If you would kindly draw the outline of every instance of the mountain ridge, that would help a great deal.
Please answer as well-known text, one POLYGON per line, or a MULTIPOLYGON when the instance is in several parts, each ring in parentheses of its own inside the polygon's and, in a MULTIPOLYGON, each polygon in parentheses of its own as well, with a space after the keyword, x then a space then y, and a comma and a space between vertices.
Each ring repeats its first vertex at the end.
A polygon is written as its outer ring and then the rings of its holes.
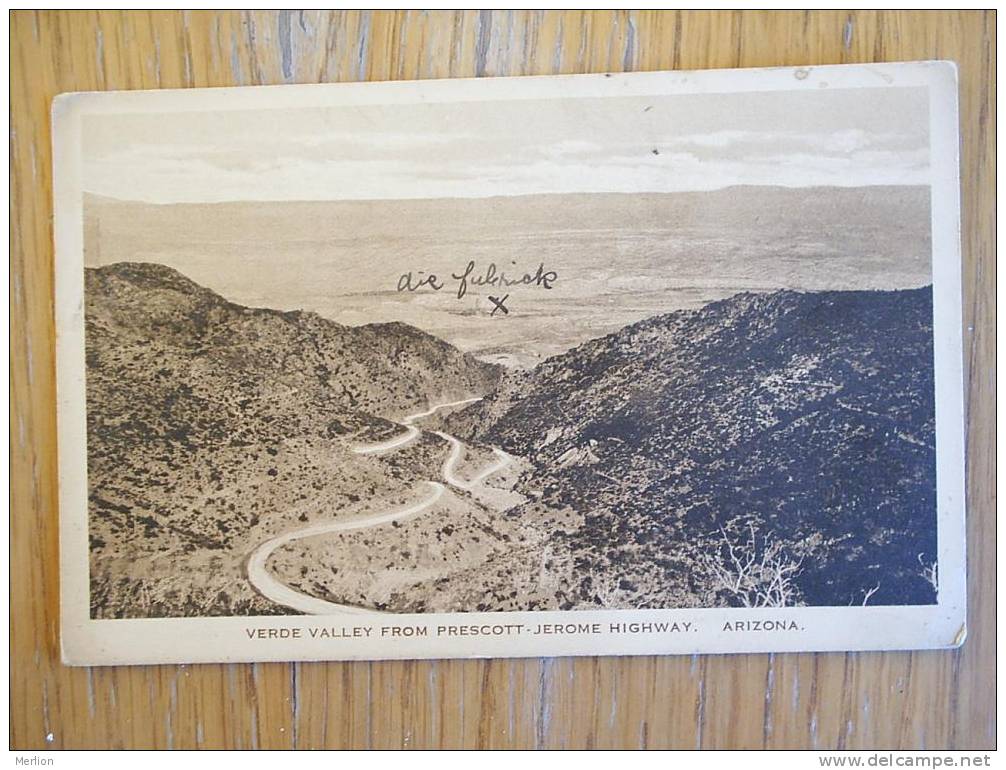
MULTIPOLYGON (((641 532, 655 544, 639 569, 651 569, 664 553, 682 552, 676 537, 693 542, 692 563, 702 560, 701 545, 724 527, 757 518, 763 536, 786 542, 795 555, 813 540, 820 544, 802 555, 822 563, 801 575, 801 596, 810 603, 859 601, 879 581, 872 603, 926 603, 935 597, 919 575, 919 559, 935 560, 935 461, 931 287, 896 291, 743 293, 691 310, 650 318, 551 358, 529 371, 508 373, 492 395, 445 420, 446 429, 468 440, 492 443, 527 458, 535 469, 517 487, 549 507, 588 511, 584 528, 570 540, 571 560, 602 544, 610 553, 582 567, 585 574, 610 571, 640 546, 641 532), (851 515, 876 543, 865 545, 841 520, 851 515)), ((667 574, 664 579, 688 585, 684 574, 667 574)))
POLYGON ((427 201, 434 203, 457 201, 483 201, 487 202, 510 200, 556 199, 560 198, 572 200, 603 196, 628 199, 641 196, 650 197, 713 194, 756 190, 760 192, 783 191, 799 191, 803 194, 826 191, 867 190, 875 191, 890 190, 929 190, 927 185, 906 184, 860 185, 856 186, 828 185, 801 186, 736 184, 716 188, 697 190, 663 191, 605 191, 574 193, 528 193, 516 195, 465 196, 459 197, 387 198, 299 199, 247 199, 227 201, 167 201, 161 202, 119 198, 92 192, 84 192, 85 201, 97 204, 118 204, 150 206, 224 206, 250 203, 270 205, 348 203, 371 204, 385 202, 416 202, 427 201))
POLYGON ((320 518, 365 515, 413 500, 417 480, 439 478, 450 446, 428 430, 390 456, 361 457, 352 447, 402 434, 401 418, 434 403, 484 396, 481 402, 426 422, 467 440, 478 467, 498 444, 516 458, 514 476, 498 489, 526 501, 496 512, 468 494, 456 495, 426 523, 303 545, 276 557, 286 579, 318 594, 397 611, 740 606, 751 599, 721 581, 729 544, 794 573, 781 600, 788 604, 924 604, 935 600, 935 510, 935 452, 931 287, 891 291, 743 292, 698 308, 655 315, 546 359, 533 369, 503 372, 401 321, 344 327, 313 312, 251 308, 233 303, 166 266, 119 262, 85 272, 92 613, 97 617, 270 614, 284 611, 252 591, 243 572, 243 559, 257 543, 320 518), (352 543, 359 574, 336 573, 342 543, 352 543))
POLYGON ((170 614, 251 614, 283 611, 254 593, 241 575, 243 554, 256 539, 297 523, 299 517, 365 508, 364 492, 378 499, 402 500, 411 494, 410 477, 437 473, 441 449, 434 440, 421 440, 396 460, 390 474, 382 463, 353 454, 354 444, 398 433, 398 419, 432 402, 469 397, 490 390, 500 371, 421 331, 357 329, 340 325, 313 313, 250 308, 229 301, 168 267, 143 263, 119 263, 85 272, 89 509, 92 611, 99 617, 170 614), (202 583, 186 583, 195 570, 202 583))

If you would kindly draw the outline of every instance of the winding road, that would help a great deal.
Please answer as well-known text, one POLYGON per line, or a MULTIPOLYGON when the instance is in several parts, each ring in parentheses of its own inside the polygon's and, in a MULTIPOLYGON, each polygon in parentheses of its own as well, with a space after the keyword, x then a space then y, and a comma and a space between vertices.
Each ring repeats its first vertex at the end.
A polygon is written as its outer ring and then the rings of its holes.
POLYGON ((442 472, 445 480, 452 486, 462 489, 470 489, 482 481, 503 468, 512 461, 512 457, 501 449, 493 446, 493 452, 497 457, 497 461, 483 469, 470 480, 466 481, 455 475, 455 468, 464 455, 464 445, 453 436, 439 431, 431 431, 436 435, 447 441, 451 446, 451 451, 444 463, 442 472))
POLYGON ((252 552, 247 565, 249 579, 254 587, 265 597, 279 604, 311 614, 350 613, 370 613, 374 611, 352 606, 333 603, 296 591, 275 578, 266 568, 267 559, 277 548, 299 539, 335 532, 362 529, 396 521, 400 522, 422 514, 441 498, 445 490, 444 484, 426 481, 433 491, 426 498, 403 509, 379 513, 363 518, 347 521, 324 522, 288 532, 265 541, 252 552))
POLYGON ((383 453, 403 447, 411 442, 420 435, 421 431, 412 424, 415 420, 430 416, 439 410, 456 406, 466 405, 481 400, 480 398, 470 398, 457 401, 438 404, 424 411, 406 416, 401 423, 406 429, 405 433, 383 442, 368 444, 354 447, 353 452, 366 455, 383 453))
MULTIPOLYGON (((404 508, 379 512, 358 519, 318 523, 286 532, 262 542, 249 555, 247 563, 248 578, 254 588, 265 597, 278 604, 308 614, 382 614, 376 610, 326 601, 295 590, 272 575, 266 567, 268 559, 276 549, 300 539, 336 532, 363 529, 414 518, 430 510, 443 497, 446 487, 438 481, 424 481, 431 490, 423 499, 404 508)), ((442 466, 442 475, 447 484, 463 490, 469 490, 510 463, 513 458, 501 449, 493 447, 497 460, 466 481, 457 476, 455 471, 465 452, 464 444, 454 437, 441 431, 431 432, 447 441, 451 449, 442 466)), ((429 416, 442 409, 474 403, 481 398, 471 398, 438 404, 422 412, 409 415, 401 421, 406 433, 386 441, 353 447, 354 453, 366 455, 379 454, 404 447, 420 435, 421 431, 412 424, 416 420, 429 416)))

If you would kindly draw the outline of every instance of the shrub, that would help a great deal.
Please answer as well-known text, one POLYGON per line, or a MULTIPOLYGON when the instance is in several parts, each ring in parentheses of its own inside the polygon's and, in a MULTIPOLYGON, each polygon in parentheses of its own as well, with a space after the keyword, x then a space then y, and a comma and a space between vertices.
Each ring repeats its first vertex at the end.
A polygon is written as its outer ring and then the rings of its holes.
POLYGON ((760 534, 761 521, 756 518, 736 517, 722 527, 705 546, 699 557, 699 562, 713 591, 731 605, 750 608, 795 606, 801 604, 801 594, 795 580, 800 573, 804 555, 796 555, 790 546, 769 534, 760 534))

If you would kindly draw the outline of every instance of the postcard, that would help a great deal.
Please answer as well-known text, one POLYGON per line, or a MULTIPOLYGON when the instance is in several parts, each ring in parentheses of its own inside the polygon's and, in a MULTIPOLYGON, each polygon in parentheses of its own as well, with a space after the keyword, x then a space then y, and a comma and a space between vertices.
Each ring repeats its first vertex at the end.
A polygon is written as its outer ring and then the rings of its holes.
POLYGON ((53 104, 62 649, 67 664, 658 654, 942 648, 960 645, 965 635, 962 317, 956 68, 944 62, 790 68, 63 94, 53 104))

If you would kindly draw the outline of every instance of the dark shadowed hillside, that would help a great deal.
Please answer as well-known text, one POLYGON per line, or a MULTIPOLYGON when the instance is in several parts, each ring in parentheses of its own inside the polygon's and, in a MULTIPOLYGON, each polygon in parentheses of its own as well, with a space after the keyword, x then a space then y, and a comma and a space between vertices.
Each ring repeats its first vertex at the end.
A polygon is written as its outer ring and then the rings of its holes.
POLYGON ((668 596, 703 596, 711 604, 759 603, 755 581, 747 589, 725 586, 745 568, 785 583, 784 602, 819 605, 928 603, 935 601, 935 457, 931 287, 916 290, 748 294, 641 322, 547 360, 532 371, 509 373, 493 396, 446 419, 446 429, 470 440, 497 444, 528 459, 533 468, 517 486, 543 508, 582 512, 583 526, 556 535, 555 550, 564 554, 570 573, 567 606, 613 603, 623 606, 665 606, 668 596), (597 575, 608 576, 600 592, 597 575))
POLYGON ((404 323, 343 326, 314 314, 249 308, 234 304, 165 266, 123 263, 86 271, 89 514, 92 613, 98 618, 288 613, 250 582, 249 557, 262 543, 322 524, 351 521, 347 530, 303 537, 276 548, 266 569, 305 597, 397 612, 492 610, 927 603, 935 600, 935 473, 931 290, 747 294, 636 323, 525 370, 506 373, 404 323), (375 453, 365 448, 403 437, 405 417, 439 407, 449 408, 421 420, 410 439, 375 453), (436 480, 442 495, 413 518, 397 520, 436 480), (484 401, 461 410, 455 402, 486 394, 484 401))

